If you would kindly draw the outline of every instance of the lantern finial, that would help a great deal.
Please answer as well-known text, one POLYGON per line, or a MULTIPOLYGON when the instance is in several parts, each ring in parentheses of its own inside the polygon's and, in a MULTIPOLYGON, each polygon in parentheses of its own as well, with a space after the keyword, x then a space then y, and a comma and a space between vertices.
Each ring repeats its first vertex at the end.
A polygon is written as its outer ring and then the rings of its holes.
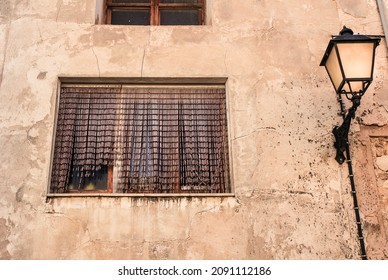
POLYGON ((343 28, 340 32, 341 37, 343 35, 353 35, 354 33, 351 29, 346 27, 347 26, 343 26, 343 28))

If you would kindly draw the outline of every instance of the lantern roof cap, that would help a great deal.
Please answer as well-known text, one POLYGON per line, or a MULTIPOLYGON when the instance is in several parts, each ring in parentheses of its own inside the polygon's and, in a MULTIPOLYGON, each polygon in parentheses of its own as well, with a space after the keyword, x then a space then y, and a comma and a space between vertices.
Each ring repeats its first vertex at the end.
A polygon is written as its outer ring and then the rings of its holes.
POLYGON ((354 35, 354 33, 351 29, 344 26, 339 35, 333 37, 330 41, 325 52, 320 64, 320 66, 324 66, 329 56, 331 51, 335 44, 340 43, 361 43, 372 42, 375 44, 375 48, 378 46, 381 39, 380 38, 372 37, 365 35, 358 34, 354 35))

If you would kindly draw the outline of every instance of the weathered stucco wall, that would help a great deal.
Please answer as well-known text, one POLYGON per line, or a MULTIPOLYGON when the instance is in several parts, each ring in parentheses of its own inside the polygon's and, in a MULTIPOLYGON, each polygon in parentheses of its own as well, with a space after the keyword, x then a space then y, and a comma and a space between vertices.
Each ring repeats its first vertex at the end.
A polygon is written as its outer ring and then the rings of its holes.
MULTIPOLYGON (((177 26, 132 27, 96 25, 96 1, 59 0, 53 1, 1 0, 0 6, 0 165, 0 259, 334 259, 359 258, 359 245, 346 165, 340 167, 335 160, 331 130, 341 120, 337 113, 339 109, 333 89, 324 70, 319 63, 331 35, 337 34, 344 24, 361 34, 384 34, 375 0, 355 1, 277 0, 208 0, 208 25, 187 27, 177 26), (102 197, 46 198, 48 185, 58 77, 227 77, 228 112, 234 197, 188 197, 160 198, 102 197)), ((362 182, 373 180, 361 167, 356 174, 361 192, 361 212, 365 230, 367 250, 370 258, 388 258, 387 198, 381 199, 387 184, 374 179, 374 194, 367 196, 369 186, 362 182)), ((352 128, 352 137, 356 138, 360 128, 357 124, 386 128, 388 121, 387 107, 388 79, 387 48, 383 39, 377 51, 375 81, 363 99, 352 128)), ((356 165, 375 166, 361 155, 355 157, 356 165)), ((362 140, 352 140, 352 152, 363 146, 362 140)))

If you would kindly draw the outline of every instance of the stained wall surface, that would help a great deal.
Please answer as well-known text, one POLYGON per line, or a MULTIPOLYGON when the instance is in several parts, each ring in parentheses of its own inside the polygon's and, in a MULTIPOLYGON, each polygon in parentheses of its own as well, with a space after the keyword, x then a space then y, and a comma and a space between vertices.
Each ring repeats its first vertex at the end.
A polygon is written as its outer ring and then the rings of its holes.
MULTIPOLYGON (((362 34, 383 35, 383 29, 376 1, 317 0, 207 0, 207 24, 203 26, 114 26, 97 24, 101 1, 91 0, 1 0, 0 8, 0 259, 360 259, 359 246, 347 167, 337 165, 331 129, 341 121, 337 99, 324 69, 319 64, 328 42, 345 25, 362 34), (47 197, 59 77, 189 78, 226 78, 228 108, 231 172, 234 196, 219 197, 47 197)), ((361 204, 360 208, 368 257, 378 259, 388 259, 387 148, 384 129, 388 126, 388 66, 386 41, 382 40, 377 50, 374 82, 363 99, 352 126, 350 137, 361 204), (378 135, 364 132, 376 127, 384 131, 378 135)))

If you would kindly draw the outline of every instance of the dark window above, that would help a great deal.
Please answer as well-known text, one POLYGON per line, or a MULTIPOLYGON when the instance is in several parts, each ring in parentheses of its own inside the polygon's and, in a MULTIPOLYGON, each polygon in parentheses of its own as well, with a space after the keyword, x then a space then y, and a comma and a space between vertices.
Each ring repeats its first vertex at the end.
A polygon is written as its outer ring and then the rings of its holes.
POLYGON ((205 0, 124 0, 106 0, 106 23, 114 25, 199 25, 204 24, 205 12, 205 0))

